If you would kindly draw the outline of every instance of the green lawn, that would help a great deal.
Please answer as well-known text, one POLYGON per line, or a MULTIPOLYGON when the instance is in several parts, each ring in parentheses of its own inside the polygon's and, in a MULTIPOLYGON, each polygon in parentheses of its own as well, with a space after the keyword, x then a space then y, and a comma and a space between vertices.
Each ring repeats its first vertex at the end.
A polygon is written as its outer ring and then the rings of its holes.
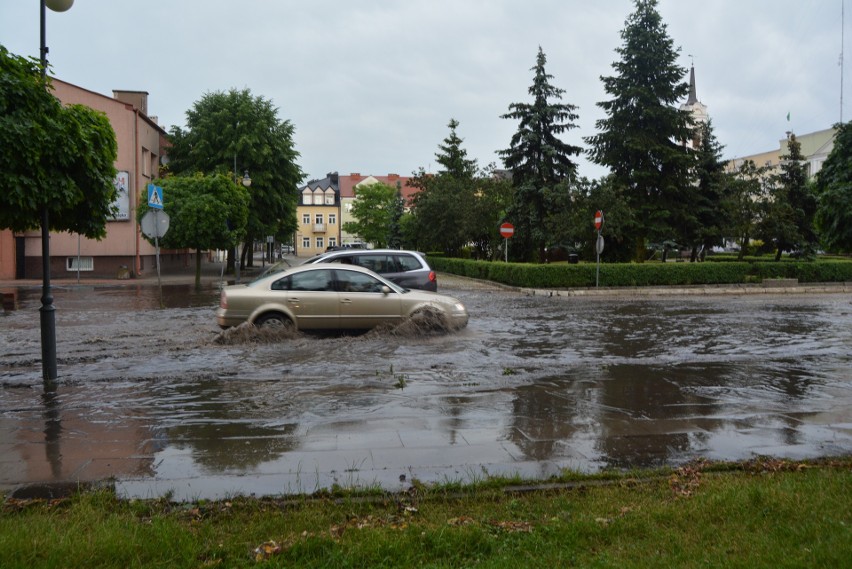
POLYGON ((254 499, 175 504, 167 500, 121 501, 106 491, 89 492, 58 501, 5 501, 0 518, 0 568, 69 567, 80 568, 111 567, 505 567, 852 567, 852 456, 807 463, 764 460, 738 465, 697 465, 664 472, 582 478, 575 475, 548 486, 521 488, 494 481, 468 487, 418 488, 406 495, 330 493, 322 496, 254 499))

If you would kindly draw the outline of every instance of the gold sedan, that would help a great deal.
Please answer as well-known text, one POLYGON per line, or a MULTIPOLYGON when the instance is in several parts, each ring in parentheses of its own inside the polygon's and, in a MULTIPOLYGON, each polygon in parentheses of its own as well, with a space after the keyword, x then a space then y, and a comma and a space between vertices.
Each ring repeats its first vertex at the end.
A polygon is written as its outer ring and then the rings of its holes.
POLYGON ((381 324, 397 324, 408 318, 437 317, 450 329, 460 329, 467 325, 469 316, 463 304, 453 297, 425 291, 405 289, 362 267, 346 265, 323 263, 299 266, 266 276, 245 285, 234 285, 223 288, 216 316, 219 327, 226 328, 249 322, 257 326, 291 326, 298 330, 371 329, 381 324))

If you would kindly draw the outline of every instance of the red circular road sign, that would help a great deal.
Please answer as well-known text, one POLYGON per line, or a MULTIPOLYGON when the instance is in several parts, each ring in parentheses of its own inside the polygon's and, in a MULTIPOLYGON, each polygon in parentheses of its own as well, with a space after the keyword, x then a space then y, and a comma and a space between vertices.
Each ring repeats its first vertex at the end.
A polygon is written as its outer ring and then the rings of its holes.
POLYGON ((596 211, 594 222, 596 230, 600 230, 602 226, 603 222, 603 214, 601 210, 596 211))
POLYGON ((514 226, 510 223, 507 222, 500 225, 500 232, 501 236, 508 239, 512 237, 514 233, 514 226))

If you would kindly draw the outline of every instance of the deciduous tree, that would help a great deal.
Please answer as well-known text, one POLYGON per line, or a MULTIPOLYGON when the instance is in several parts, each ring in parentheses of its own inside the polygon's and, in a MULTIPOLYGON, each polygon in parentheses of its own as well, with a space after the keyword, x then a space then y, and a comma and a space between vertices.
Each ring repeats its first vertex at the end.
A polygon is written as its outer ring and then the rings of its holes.
POLYGON ((271 101, 261 96, 253 96, 248 89, 207 93, 186 113, 187 121, 186 130, 176 126, 171 129, 170 169, 175 173, 189 175, 199 172, 206 174, 221 173, 238 179, 247 171, 251 177, 249 214, 246 230, 246 242, 242 255, 246 266, 252 266, 251 243, 256 239, 268 235, 285 233, 292 234, 296 227, 297 189, 304 176, 297 162, 298 156, 293 139, 294 127, 289 121, 278 118, 278 110, 271 101))
MULTIPOLYGON (((202 251, 216 249, 231 249, 244 238, 244 230, 248 218, 250 198, 247 188, 235 183, 228 175, 220 174, 206 176, 200 173, 192 176, 173 176, 156 182, 163 188, 164 210, 170 217, 169 230, 160 241, 161 246, 172 249, 194 249, 196 253, 195 287, 200 288, 202 251)), ((140 221, 148 209, 146 202, 139 205, 137 216, 140 221)))
POLYGON ((386 246, 397 192, 397 188, 381 183, 359 185, 356 189, 351 214, 356 221, 343 223, 343 230, 357 236, 365 242, 381 248, 386 246))
POLYGON ((20 231, 35 229, 41 225, 43 210, 47 208, 50 230, 78 233, 98 240, 106 235, 106 220, 113 215, 112 206, 117 193, 114 185, 117 145, 114 132, 107 117, 101 113, 80 105, 63 106, 48 90, 49 82, 42 79, 40 66, 34 61, 12 54, 0 45, 0 227, 20 231))
POLYGON ((756 234, 758 226, 771 183, 767 167, 757 167, 753 161, 747 160, 739 166, 736 172, 728 176, 726 197, 724 203, 724 209, 727 215, 726 235, 734 240, 739 246, 738 260, 742 260, 749 250, 751 240, 756 234))

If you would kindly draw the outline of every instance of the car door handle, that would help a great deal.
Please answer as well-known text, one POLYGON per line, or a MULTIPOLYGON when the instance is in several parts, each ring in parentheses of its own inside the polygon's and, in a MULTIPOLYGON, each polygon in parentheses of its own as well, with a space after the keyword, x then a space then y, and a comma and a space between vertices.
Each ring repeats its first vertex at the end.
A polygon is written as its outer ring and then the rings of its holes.
POLYGON ((352 302, 353 301, 349 298, 341 298, 341 301, 339 301, 343 304, 351 304, 352 302))
POLYGON ((293 303, 298 303, 300 302, 300 298, 296 297, 292 297, 288 299, 288 303, 295 304, 293 303))

